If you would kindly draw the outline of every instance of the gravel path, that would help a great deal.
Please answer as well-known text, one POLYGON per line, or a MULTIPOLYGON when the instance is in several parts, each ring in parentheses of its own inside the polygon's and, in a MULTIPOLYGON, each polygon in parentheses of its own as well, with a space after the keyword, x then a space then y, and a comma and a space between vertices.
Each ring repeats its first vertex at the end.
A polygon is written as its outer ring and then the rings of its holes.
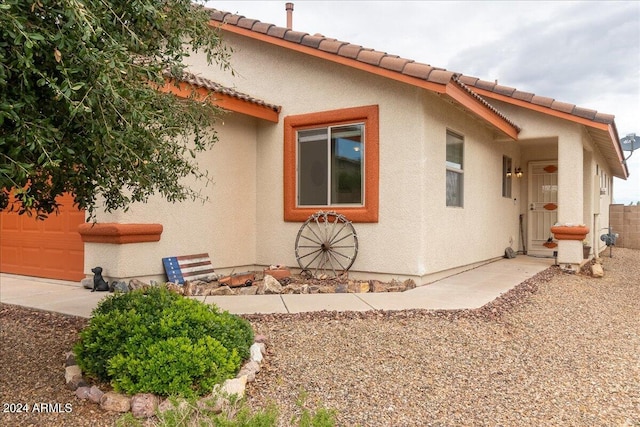
MULTIPOLYGON (((255 408, 274 402, 279 408, 284 426, 298 410, 296 400, 305 393, 308 407, 323 405, 337 410, 339 426, 640 426, 640 251, 615 248, 613 258, 603 258, 605 277, 597 280, 585 275, 570 275, 549 269, 478 311, 419 311, 248 316, 258 333, 269 337, 267 361, 248 391, 248 402, 255 408)), ((63 386, 63 353, 69 350, 85 320, 0 304, 2 328, 0 334, 0 400, 3 404, 45 402, 72 403, 73 412, 60 414, 42 413, 18 414, 0 413, 0 426, 112 425, 117 416, 102 412, 91 404, 80 402, 63 386)))

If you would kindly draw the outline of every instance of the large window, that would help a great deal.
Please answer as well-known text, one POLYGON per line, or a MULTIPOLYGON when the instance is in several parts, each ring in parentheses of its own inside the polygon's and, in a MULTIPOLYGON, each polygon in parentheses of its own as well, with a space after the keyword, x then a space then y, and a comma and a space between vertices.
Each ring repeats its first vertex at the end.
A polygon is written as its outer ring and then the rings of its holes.
POLYGON ((463 207, 464 172, 464 138, 448 130, 446 137, 446 206, 463 207))
POLYGON ((378 106, 369 106, 285 117, 284 160, 284 216, 286 221, 305 221, 308 216, 321 209, 338 211, 351 220, 357 222, 377 222, 378 213, 378 106))
POLYGON ((344 204, 349 205, 363 205, 364 146, 365 126, 362 122, 348 125, 332 126, 315 129, 297 131, 298 153, 297 193, 298 201, 298 206, 327 206, 344 204))

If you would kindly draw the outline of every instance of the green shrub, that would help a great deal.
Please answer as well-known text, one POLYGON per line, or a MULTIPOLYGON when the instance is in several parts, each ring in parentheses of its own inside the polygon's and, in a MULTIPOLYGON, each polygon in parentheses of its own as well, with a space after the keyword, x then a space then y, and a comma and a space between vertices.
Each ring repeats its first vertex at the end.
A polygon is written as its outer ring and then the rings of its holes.
POLYGON ((148 289, 109 296, 97 306, 87 328, 81 332, 80 339, 74 347, 78 364, 85 373, 104 381, 110 381, 116 390, 128 393, 148 392, 163 395, 176 394, 187 396, 206 394, 217 383, 234 376, 243 360, 249 357, 249 348, 254 338, 251 326, 245 319, 220 311, 214 306, 180 296, 161 286, 148 289))

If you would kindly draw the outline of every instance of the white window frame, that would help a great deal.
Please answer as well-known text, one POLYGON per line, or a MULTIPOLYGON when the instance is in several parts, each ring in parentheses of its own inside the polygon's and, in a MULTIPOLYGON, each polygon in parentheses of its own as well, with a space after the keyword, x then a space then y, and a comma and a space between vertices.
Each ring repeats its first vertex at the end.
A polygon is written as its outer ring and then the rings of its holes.
MULTIPOLYGON (((450 204, 448 194, 448 185, 446 177, 447 173, 445 173, 445 201, 447 207, 458 208, 464 208, 464 184, 465 144, 464 136, 456 132, 447 129, 446 138, 453 137, 462 141, 462 157, 460 167, 458 165, 447 160, 446 146, 445 149, 445 158, 446 172, 452 172, 458 174, 461 181, 459 200, 459 204, 450 204)), ((447 140, 444 146, 448 145, 447 140)))
POLYGON ((360 121, 334 124, 324 126, 317 126, 296 130, 296 137, 296 208, 319 208, 336 206, 337 207, 361 207, 365 206, 366 188, 365 189, 366 181, 366 137, 366 123, 360 121), (331 143, 331 129, 349 126, 358 126, 362 126, 361 161, 360 173, 361 173, 361 203, 341 203, 333 201, 331 195, 332 190, 331 181, 332 174, 331 143), (327 152, 327 193, 326 197, 328 204, 304 205, 300 204, 300 193, 301 189, 300 180, 300 154, 301 156, 299 133, 305 131, 326 129, 327 138, 326 142, 327 152))

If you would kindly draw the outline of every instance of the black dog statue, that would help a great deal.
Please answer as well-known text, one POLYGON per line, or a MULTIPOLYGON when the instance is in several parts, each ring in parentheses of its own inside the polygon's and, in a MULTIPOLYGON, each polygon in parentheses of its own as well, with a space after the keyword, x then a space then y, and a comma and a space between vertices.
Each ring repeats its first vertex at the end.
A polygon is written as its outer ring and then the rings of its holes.
POLYGON ((90 270, 94 273, 93 282, 93 288, 91 292, 98 291, 109 291, 109 286, 102 276, 103 269, 99 266, 90 270))

